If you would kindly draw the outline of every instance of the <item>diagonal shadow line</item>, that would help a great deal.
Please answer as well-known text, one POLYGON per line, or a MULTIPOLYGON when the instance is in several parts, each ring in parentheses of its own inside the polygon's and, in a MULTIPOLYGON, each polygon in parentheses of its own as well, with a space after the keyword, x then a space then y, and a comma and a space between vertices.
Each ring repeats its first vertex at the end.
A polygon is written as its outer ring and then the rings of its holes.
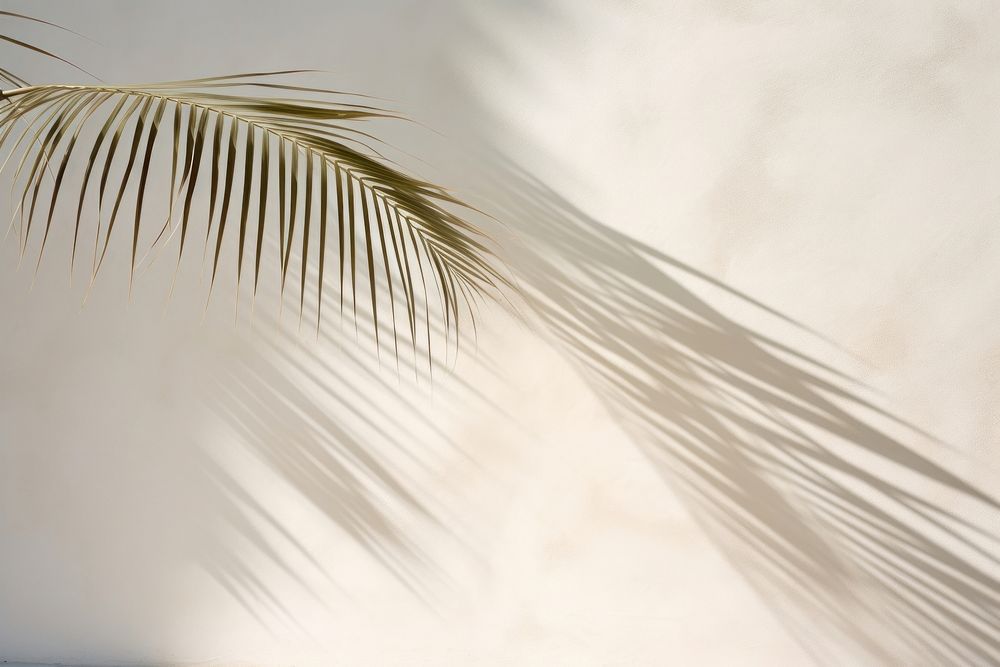
POLYGON ((789 318, 590 218, 532 176, 501 160, 499 183, 516 184, 494 200, 498 217, 512 225, 511 264, 538 320, 647 455, 723 552, 819 662, 837 662, 838 651, 851 650, 886 663, 980 664, 1000 662, 1000 559, 997 554, 1000 507, 994 499, 904 442, 908 438, 941 443, 861 396, 862 386, 850 375, 738 322, 708 301, 736 298, 762 316, 798 327, 789 318))

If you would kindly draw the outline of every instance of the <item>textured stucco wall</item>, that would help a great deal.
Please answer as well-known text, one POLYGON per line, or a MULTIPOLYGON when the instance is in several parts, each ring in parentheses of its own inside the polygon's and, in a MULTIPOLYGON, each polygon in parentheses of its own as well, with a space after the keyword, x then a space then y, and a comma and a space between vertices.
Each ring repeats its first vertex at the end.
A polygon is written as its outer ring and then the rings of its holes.
MULTIPOLYGON (((235 325, 231 297, 219 288, 207 313, 197 267, 182 274, 168 309, 163 306, 173 264, 161 261, 126 295, 124 246, 81 310, 86 284, 68 284, 65 234, 58 236, 34 287, 30 261, 18 271, 16 242, 0 251, 0 659, 73 663, 620 665, 987 664, 1000 661, 996 439, 1000 341, 1000 122, 1000 10, 979 2, 617 2, 387 0, 361 3, 169 2, 11 3, 93 37, 99 45, 38 28, 26 31, 110 81, 153 80, 301 66, 332 70, 309 80, 382 96, 447 137, 408 127, 389 132, 428 164, 411 163, 504 221, 493 231, 524 293, 519 321, 498 307, 483 314, 477 346, 431 384, 395 372, 334 322, 319 341, 287 311, 279 325, 273 292, 235 325)), ((34 79, 76 74, 26 59, 34 79)))

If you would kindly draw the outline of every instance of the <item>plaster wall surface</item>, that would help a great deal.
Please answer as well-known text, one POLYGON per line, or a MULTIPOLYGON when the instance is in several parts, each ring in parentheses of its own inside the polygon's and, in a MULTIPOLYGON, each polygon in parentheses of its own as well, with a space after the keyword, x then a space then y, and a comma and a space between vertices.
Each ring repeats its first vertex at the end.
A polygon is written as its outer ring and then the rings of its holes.
MULTIPOLYGON (((373 355, 367 335, 331 314, 320 336, 268 287, 250 315, 245 284, 237 316, 233 281, 221 282, 205 310, 205 279, 190 261, 165 305, 174 265, 168 249, 127 295, 127 243, 117 248, 82 309, 86 280, 68 281, 69 204, 36 279, 11 238, 0 250, 0 659, 71 664, 368 665, 605 665, 994 664, 1000 661, 997 508, 1000 377, 1000 45, 1000 9, 980 2, 679 2, 613 1, 133 2, 8 3, 10 8, 66 25, 98 43, 32 25, 24 33, 109 81, 149 81, 302 67, 326 70, 303 80, 383 97, 444 137, 411 125, 378 129, 422 161, 405 162, 502 221, 487 224, 522 291, 518 317, 500 306, 483 309, 476 343, 430 382, 373 355)), ((36 80, 83 79, 80 73, 4 50, 36 80)))

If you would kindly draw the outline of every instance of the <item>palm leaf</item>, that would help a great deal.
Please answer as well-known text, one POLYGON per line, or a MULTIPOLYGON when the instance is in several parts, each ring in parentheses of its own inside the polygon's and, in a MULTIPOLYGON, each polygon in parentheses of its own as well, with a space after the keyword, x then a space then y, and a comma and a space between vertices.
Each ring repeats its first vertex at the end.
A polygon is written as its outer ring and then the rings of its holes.
POLYGON ((135 271, 151 164, 166 151, 171 158, 169 213, 154 242, 159 244, 179 213, 178 265, 189 241, 195 193, 209 187, 204 251, 211 259, 210 291, 216 281, 223 245, 237 244, 236 286, 243 278, 245 256, 250 258, 254 296, 261 278, 262 246, 266 233, 275 234, 279 251, 278 282, 284 291, 293 252, 300 254, 299 313, 303 311, 308 278, 315 280, 318 328, 321 322, 328 240, 337 243, 341 312, 347 276, 356 318, 358 285, 368 283, 367 305, 378 344, 380 327, 392 330, 394 350, 399 333, 408 333, 416 354, 418 325, 423 325, 429 351, 432 313, 427 283, 438 293, 445 336, 457 335, 463 309, 471 316, 471 295, 491 293, 508 282, 493 266, 493 257, 481 232, 460 214, 471 210, 442 188, 408 175, 374 148, 378 141, 360 127, 364 121, 399 117, 378 107, 342 101, 339 92, 278 83, 269 77, 280 72, 125 86, 89 85, 25 86, 0 93, 8 104, 0 109, 0 147, 12 146, 5 168, 13 170, 12 187, 22 253, 35 233, 32 223, 37 216, 45 219, 38 254, 40 264, 54 212, 74 158, 81 163, 77 204, 72 263, 88 200, 93 205, 95 184, 98 213, 91 278, 98 276, 129 192, 135 200, 131 230, 131 274, 135 271), (294 96, 277 98, 231 93, 230 89, 248 86, 294 96), (279 216, 274 221, 265 214, 270 190, 278 187, 279 216), (406 307, 406 325, 396 326, 396 300, 406 307), (336 206, 337 231, 328 230, 330 205, 336 206), (249 227, 253 205, 257 206, 256 235, 249 227), (316 256, 319 271, 308 274, 309 261, 316 256), (319 247, 309 244, 318 223, 319 247), (85 136, 89 152, 79 146, 85 136), (378 295, 382 284, 390 295, 378 295))

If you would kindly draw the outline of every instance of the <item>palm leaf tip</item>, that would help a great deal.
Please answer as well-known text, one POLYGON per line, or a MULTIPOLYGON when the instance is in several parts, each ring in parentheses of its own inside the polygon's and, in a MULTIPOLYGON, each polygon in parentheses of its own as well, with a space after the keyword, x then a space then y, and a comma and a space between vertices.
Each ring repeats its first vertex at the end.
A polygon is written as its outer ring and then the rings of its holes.
POLYGON ((395 350, 399 335, 410 339, 413 348, 431 345, 432 316, 456 341, 460 322, 472 316, 473 297, 495 293, 509 283, 497 268, 488 238, 465 218, 470 209, 444 189, 409 175, 374 148, 379 142, 361 127, 365 121, 399 117, 388 110, 344 100, 339 92, 278 83, 263 73, 135 86, 77 85, 26 86, 3 92, 7 104, 0 109, 0 147, 11 147, 5 168, 11 181, 22 253, 34 235, 40 234, 39 262, 44 251, 60 194, 76 176, 74 261, 85 212, 96 203, 98 213, 91 278, 96 277, 122 218, 131 214, 131 272, 138 266, 140 230, 150 225, 145 207, 151 164, 170 152, 169 210, 153 245, 163 242, 176 220, 179 264, 196 220, 195 193, 208 189, 204 244, 213 286, 224 246, 235 243, 237 283, 242 280, 244 261, 249 261, 254 294, 262 274, 264 240, 269 236, 277 240, 280 286, 284 290, 293 253, 300 257, 299 303, 301 316, 307 291, 307 274, 315 289, 317 326, 321 323, 324 286, 330 279, 326 258, 330 246, 336 246, 341 276, 336 280, 344 299, 345 279, 355 300, 363 298, 377 341, 381 331, 391 331, 395 350), (246 86, 280 92, 285 97, 265 97, 228 90, 246 86), (125 201, 135 200, 134 209, 125 212, 125 201), (311 261, 318 260, 318 271, 309 271, 311 261), (32 222, 44 219, 41 231, 32 222), (75 160, 79 169, 66 169, 75 160))
MULTIPOLYGON (((63 63, 95 79, 94 75, 72 62, 58 55, 36 45, 0 32, 0 41, 14 46, 26 51, 32 52, 63 63)), ((57 24, 45 20, 11 11, 0 10, 0 19, 11 19, 17 21, 26 21, 51 27, 87 39, 82 35, 57 24)), ((29 85, 26 80, 6 69, 0 67, 0 82, 5 82, 17 87, 21 87, 29 85)))

